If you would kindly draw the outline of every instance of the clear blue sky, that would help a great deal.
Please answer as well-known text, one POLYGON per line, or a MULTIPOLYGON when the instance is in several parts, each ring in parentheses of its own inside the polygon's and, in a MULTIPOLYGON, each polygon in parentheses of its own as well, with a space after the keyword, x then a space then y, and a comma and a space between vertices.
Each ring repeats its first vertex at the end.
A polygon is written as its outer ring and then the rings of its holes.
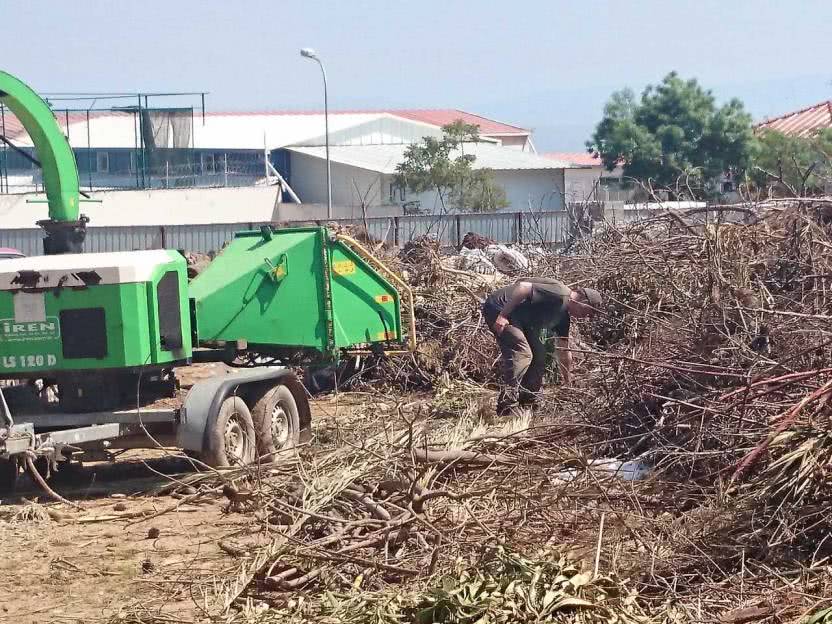
POLYGON ((603 2, 454 0, 228 1, 155 0, 85 1, 0 0, 0 17, 5 31, 0 41, 0 66, 45 92, 72 91, 209 90, 209 110, 320 109, 321 88, 317 67, 297 54, 301 46, 314 46, 327 64, 332 108, 460 108, 534 129, 539 150, 581 150, 610 92, 628 85, 638 90, 675 69, 685 77, 696 77, 721 99, 739 96, 758 119, 832 98, 832 0, 654 0, 603 2))

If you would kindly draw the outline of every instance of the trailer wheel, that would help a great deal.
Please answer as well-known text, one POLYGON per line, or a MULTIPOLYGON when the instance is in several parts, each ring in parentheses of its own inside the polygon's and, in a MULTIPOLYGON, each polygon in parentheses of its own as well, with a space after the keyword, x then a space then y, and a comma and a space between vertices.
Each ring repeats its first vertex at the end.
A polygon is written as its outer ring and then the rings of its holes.
POLYGON ((256 433, 257 447, 257 453, 260 458, 266 461, 280 459, 274 454, 293 448, 299 443, 300 435, 300 425, 299 412, 293 393, 284 385, 280 384, 271 388, 255 402, 251 410, 256 433))
POLYGON ((20 471, 18 463, 15 459, 0 459, 0 496, 8 496, 14 494, 17 484, 20 471))
POLYGON ((202 461, 210 466, 221 467, 253 463, 256 458, 255 432, 251 413, 243 400, 235 395, 225 399, 220 407, 216 421, 212 430, 208 432, 208 447, 203 456, 202 461))

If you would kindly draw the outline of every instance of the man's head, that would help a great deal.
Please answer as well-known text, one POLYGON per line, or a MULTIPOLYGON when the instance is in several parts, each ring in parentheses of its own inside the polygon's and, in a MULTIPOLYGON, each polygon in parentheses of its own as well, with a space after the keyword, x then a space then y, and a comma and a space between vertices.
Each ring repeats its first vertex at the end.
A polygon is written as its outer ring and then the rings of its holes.
POLYGON ((598 291, 590 288, 580 288, 571 292, 567 306, 570 316, 576 318, 587 317, 592 315, 599 311, 602 305, 602 297, 598 291))

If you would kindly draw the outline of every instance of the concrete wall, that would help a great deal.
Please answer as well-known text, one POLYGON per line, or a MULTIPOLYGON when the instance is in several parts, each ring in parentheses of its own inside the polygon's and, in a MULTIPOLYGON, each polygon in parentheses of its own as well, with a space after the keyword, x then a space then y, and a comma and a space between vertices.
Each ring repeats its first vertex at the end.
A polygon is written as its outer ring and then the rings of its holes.
POLYGON ((495 171, 494 176, 497 183, 504 188, 509 205, 504 211, 554 211, 563 209, 564 175, 564 169, 552 169, 550 170, 525 170, 495 171))
POLYGON ((601 166, 585 169, 569 169, 565 171, 565 183, 567 202, 602 201, 621 201, 628 200, 634 195, 634 189, 622 189, 616 184, 607 185, 602 179, 608 180, 612 179, 620 181, 623 175, 623 170, 619 167, 610 172, 601 166))
MULTIPOLYGON (((94 203, 86 202, 81 204, 81 212, 90 218, 90 226, 202 224, 211 223, 263 222, 273 220, 277 211, 277 186, 265 186, 263 187, 121 191, 93 192, 94 203)), ((0 227, 14 229, 34 227, 36 221, 48 218, 48 206, 44 203, 29 203, 29 200, 43 201, 46 197, 41 194, 21 194, 17 195, 0 195, 0 227)))
MULTIPOLYGON (((494 172, 495 182, 504 189, 509 205, 504 212, 551 210, 563 210, 564 170, 557 170, 506 170, 494 172)), ((437 194, 433 191, 418 194, 407 191, 405 195, 405 201, 419 201, 424 213, 442 213, 442 205, 437 194)), ((386 190, 393 176, 384 176, 384 187, 386 190)))
POLYGON ((567 202, 584 202, 593 199, 595 190, 600 180, 603 168, 598 167, 583 169, 571 169, 565 170, 565 191, 567 202))
MULTIPOLYGON (((122 191, 104 191, 92 193, 95 203, 86 202, 81 204, 81 212, 90 218, 90 227, 187 225, 194 224, 252 223, 275 222, 290 220, 321 220, 327 218, 326 193, 311 194, 319 201, 304 204, 278 203, 277 186, 256 187, 122 191)), ((34 229, 36 221, 49 218, 44 194, 0 194, 0 230, 34 229)), ((389 204, 389 188, 382 183, 382 195, 375 186, 371 193, 374 203, 368 207, 367 216, 397 216, 403 214, 400 206, 389 204)), ((339 199, 348 201, 347 205, 334 202, 333 219, 363 218, 360 202, 355 194, 341 193, 339 199)), ((360 188, 366 189, 368 179, 360 176, 363 170, 356 170, 343 180, 356 178, 360 188)))
MULTIPOLYGON (((400 201, 391 202, 389 198, 389 186, 394 176, 333 162, 331 166, 332 186, 332 201, 336 218, 362 218, 362 203, 366 206, 369 214, 375 216, 392 216, 401 214, 400 201)), ((324 212, 318 218, 325 218, 326 192, 326 167, 325 160, 298 153, 292 153, 291 177, 290 184, 305 205, 324 206, 324 212)), ((282 214, 293 214, 293 209, 287 206, 282 214)), ((316 215, 320 212, 315 207, 316 215)))
POLYGON ((530 151, 528 147, 527 136, 497 136, 496 138, 500 140, 503 146, 524 151, 530 151))

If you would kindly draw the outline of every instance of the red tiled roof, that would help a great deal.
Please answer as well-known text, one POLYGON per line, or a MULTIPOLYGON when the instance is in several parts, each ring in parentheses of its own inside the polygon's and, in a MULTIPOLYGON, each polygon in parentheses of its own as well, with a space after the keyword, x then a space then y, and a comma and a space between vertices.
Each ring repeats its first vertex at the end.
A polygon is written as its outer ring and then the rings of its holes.
POLYGON ((754 129, 771 129, 785 134, 804 137, 811 136, 821 129, 832 128, 832 99, 803 109, 766 120, 757 125, 754 129))
POLYGON ((594 156, 586 152, 549 152, 547 153, 542 153, 541 156, 557 160, 569 162, 577 165, 594 166, 603 166, 600 157, 594 156))

